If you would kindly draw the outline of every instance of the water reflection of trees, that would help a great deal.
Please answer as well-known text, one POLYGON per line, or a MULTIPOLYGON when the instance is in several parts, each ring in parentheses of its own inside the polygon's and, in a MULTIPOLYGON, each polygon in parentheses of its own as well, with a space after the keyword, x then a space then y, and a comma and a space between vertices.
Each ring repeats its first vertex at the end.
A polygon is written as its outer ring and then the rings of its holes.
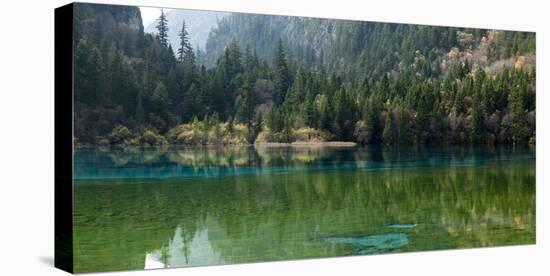
POLYGON ((162 168, 173 166, 190 167, 199 170, 209 170, 223 168, 229 169, 243 167, 289 168, 303 166, 323 168, 337 168, 346 167, 353 168, 406 167, 448 165, 468 163, 481 163, 488 160, 516 158, 520 155, 524 155, 528 159, 532 159, 534 155, 534 149, 525 148, 473 147, 437 147, 433 148, 411 147, 402 148, 396 147, 335 148, 319 147, 260 147, 245 146, 241 147, 187 147, 179 148, 167 147, 144 150, 136 149, 93 151, 76 152, 76 166, 77 172, 84 171, 97 167, 100 175, 102 166, 110 170, 114 168, 160 168, 157 173, 163 174, 162 168))
MULTIPOLYGON (((208 240, 212 248, 229 263, 353 254, 344 246, 328 246, 315 240, 326 236, 343 235, 349 236, 382 233, 389 231, 385 226, 395 223, 413 223, 418 225, 410 231, 412 244, 402 250, 422 250, 532 243, 535 237, 535 172, 534 161, 522 161, 482 166, 387 170, 375 172, 325 172, 270 175, 253 175, 215 179, 201 179, 154 181, 115 181, 109 185, 83 181, 76 184, 75 241, 76 271, 132 269, 143 269, 144 253, 158 250, 166 246, 177 228, 181 226, 181 234, 187 246, 201 229, 208 230, 208 240)), ((206 156, 216 155, 215 151, 205 151, 206 156)), ((286 158, 285 152, 276 152, 284 157, 273 158, 286 158)), ((190 252, 199 248, 183 248, 190 252)))

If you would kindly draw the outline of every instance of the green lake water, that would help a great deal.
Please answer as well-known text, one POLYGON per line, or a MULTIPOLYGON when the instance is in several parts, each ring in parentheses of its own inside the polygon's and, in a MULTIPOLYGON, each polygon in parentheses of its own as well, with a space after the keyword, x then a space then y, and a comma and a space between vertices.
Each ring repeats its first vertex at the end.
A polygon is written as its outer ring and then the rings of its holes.
POLYGON ((221 264, 448 249, 527 244, 535 244, 535 150, 530 148, 484 148, 438 147, 416 149, 358 148, 275 148, 230 147, 226 148, 174 148, 139 151, 103 150, 79 150, 75 152, 74 210, 74 272, 124 270, 221 264))

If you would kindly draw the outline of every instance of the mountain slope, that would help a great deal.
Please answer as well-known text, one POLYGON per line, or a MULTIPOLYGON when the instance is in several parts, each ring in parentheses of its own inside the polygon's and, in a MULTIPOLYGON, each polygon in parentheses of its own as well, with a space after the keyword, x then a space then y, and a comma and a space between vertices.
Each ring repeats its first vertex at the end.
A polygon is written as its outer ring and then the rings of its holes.
POLYGON ((457 53, 474 52, 480 45, 486 48, 491 47, 491 51, 485 52, 485 57, 490 63, 503 59, 507 59, 517 54, 521 55, 534 52, 535 42, 534 33, 511 32, 504 31, 492 32, 488 30, 402 24, 297 17, 241 14, 235 13, 220 20, 218 27, 212 30, 206 43, 206 53, 202 62, 208 66, 212 66, 223 50, 232 40, 236 41, 240 47, 250 46, 255 49, 259 56, 269 61, 273 61, 277 43, 280 39, 292 57, 298 62, 310 67, 321 66, 330 71, 356 72, 377 78, 383 74, 394 71, 398 72, 403 68, 411 65, 417 61, 419 55, 434 68, 433 72, 424 72, 436 77, 445 71, 446 64, 441 64, 442 60, 447 59, 450 52, 457 53))

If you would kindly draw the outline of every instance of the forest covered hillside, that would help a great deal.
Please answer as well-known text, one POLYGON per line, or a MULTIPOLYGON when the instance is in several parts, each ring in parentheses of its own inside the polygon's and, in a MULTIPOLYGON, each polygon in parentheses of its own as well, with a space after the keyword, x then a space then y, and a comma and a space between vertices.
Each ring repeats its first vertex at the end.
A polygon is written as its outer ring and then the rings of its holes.
POLYGON ((132 145, 187 144, 240 144, 270 142, 298 142, 349 141, 364 144, 516 144, 535 143, 536 94, 535 33, 306 18, 242 14, 232 14, 221 19, 217 27, 210 32, 204 53, 198 54, 189 41, 190 31, 179 22, 178 47, 174 48, 169 42, 168 19, 163 13, 156 24, 157 34, 144 34, 138 8, 78 3, 75 7, 75 138, 78 144, 132 145))
POLYGON ((309 67, 322 67, 330 72, 335 71, 351 72, 367 74, 371 77, 378 77, 389 72, 399 72, 405 67, 412 64, 419 53, 432 68, 421 68, 430 76, 437 77, 448 72, 447 55, 461 53, 471 59, 469 63, 481 62, 480 66, 484 67, 493 62, 510 58, 515 55, 534 53, 535 45, 535 33, 514 32, 419 25, 353 21, 300 17, 242 14, 236 13, 220 20, 218 27, 211 31, 206 46, 206 54, 204 62, 207 66, 215 63, 225 47, 234 40, 242 48, 248 45, 254 49, 261 58, 270 62, 274 60, 277 49, 277 42, 281 40, 290 58, 309 67))

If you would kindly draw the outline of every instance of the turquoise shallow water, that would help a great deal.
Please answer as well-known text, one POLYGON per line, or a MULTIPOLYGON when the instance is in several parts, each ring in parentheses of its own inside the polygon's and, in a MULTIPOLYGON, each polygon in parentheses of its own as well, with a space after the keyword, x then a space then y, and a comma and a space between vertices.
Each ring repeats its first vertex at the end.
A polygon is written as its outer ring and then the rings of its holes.
POLYGON ((535 158, 534 150, 527 148, 488 148, 484 147, 470 148, 450 147, 390 149, 380 147, 366 148, 266 148, 243 147, 215 148, 203 147, 199 148, 181 148, 155 149, 140 151, 106 150, 78 150, 75 157, 75 179, 165 179, 177 177, 213 177, 252 174, 279 173, 288 173, 306 171, 350 170, 373 171, 387 169, 446 166, 469 166, 483 164, 489 162, 512 160, 530 160, 535 158))
POLYGON ((82 150, 75 153, 75 271, 80 272, 189 266, 356 255, 535 243, 535 150, 527 148, 462 148, 458 147, 417 149, 352 148, 267 148, 235 147, 231 148, 175 148, 128 152, 117 150, 82 150))

